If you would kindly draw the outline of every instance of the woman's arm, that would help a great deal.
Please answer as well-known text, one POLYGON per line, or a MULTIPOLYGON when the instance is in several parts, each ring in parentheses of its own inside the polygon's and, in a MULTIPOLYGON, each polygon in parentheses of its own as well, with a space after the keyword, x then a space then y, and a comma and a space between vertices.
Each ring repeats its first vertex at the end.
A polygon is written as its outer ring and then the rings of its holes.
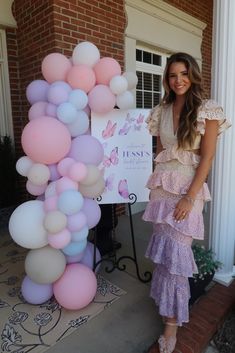
POLYGON ((205 133, 201 140, 200 151, 201 158, 194 177, 186 195, 182 197, 182 199, 177 203, 175 211, 173 215, 177 221, 184 219, 182 213, 186 213, 190 212, 193 206, 193 203, 199 191, 202 187, 209 173, 215 153, 216 149, 216 144, 218 132, 218 121, 214 120, 206 120, 206 124, 205 133))

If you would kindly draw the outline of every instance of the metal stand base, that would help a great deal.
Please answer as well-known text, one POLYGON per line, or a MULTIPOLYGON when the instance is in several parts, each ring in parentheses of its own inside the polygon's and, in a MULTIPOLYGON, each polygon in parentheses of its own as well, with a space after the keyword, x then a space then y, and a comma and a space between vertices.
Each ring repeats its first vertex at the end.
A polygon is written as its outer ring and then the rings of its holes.
MULTIPOLYGON (((119 259, 117 256, 116 249, 114 249, 114 254, 112 258, 108 258, 104 257, 100 261, 96 262, 96 238, 97 232, 95 227, 94 234, 94 246, 93 269, 95 270, 96 267, 102 262, 107 262, 111 265, 106 267, 105 268, 105 272, 110 273, 117 269, 121 271, 125 271, 126 269, 126 265, 121 263, 124 259, 130 260, 135 263, 136 273, 138 278, 141 282, 146 283, 150 281, 152 277, 152 273, 148 271, 147 271, 143 274, 144 278, 142 277, 141 277, 139 269, 136 251, 133 222, 132 218, 131 205, 135 203, 137 198, 136 199, 136 195, 132 193, 132 194, 128 195, 131 202, 128 203, 129 216, 130 220, 130 227, 132 244, 133 256, 127 256, 129 255, 119 257, 119 259)), ((114 237, 115 239, 115 227, 113 230, 114 237)))

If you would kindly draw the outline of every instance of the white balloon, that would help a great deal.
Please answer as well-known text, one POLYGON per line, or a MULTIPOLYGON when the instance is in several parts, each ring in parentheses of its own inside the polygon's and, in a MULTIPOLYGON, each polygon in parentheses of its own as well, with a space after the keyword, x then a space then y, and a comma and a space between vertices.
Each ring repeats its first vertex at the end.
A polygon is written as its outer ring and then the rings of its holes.
POLYGON ((53 234, 59 232, 65 228, 67 223, 67 218, 64 213, 63 213, 58 210, 54 210, 56 211, 51 211, 46 214, 44 221, 44 226, 48 232, 53 234))
POLYGON ((53 248, 49 246, 46 246, 42 248, 29 251, 26 257, 25 262, 25 271, 29 278, 34 282, 42 284, 51 283, 55 282, 63 273, 65 269, 66 265, 66 259, 63 253, 59 250, 53 248))
POLYGON ((137 73, 131 72, 124 72, 123 75, 127 80, 128 84, 128 90, 131 90, 135 88, 138 82, 138 78, 136 74, 137 73))
POLYGON ((9 225, 9 231, 14 241, 21 246, 25 248, 32 249, 39 248, 44 246, 48 244, 47 233, 43 225, 45 214, 43 206, 43 202, 38 200, 31 200, 33 201, 28 201, 22 204, 15 209, 10 218, 9 225))
POLYGON ((129 91, 125 91, 125 92, 121 94, 116 97, 116 103, 119 108, 125 110, 125 109, 129 109, 134 107, 134 98, 133 94, 129 91))
POLYGON ((42 185, 47 183, 50 177, 50 171, 48 167, 46 165, 38 163, 35 163, 29 170, 28 175, 28 179, 35 185, 42 185))
POLYGON ((67 125, 67 127, 72 137, 76 137, 83 134, 88 130, 89 126, 89 120, 88 116, 83 110, 77 112, 77 116, 75 120, 75 121, 70 124, 67 125))
POLYGON ((82 64, 92 67, 98 62, 100 58, 100 54, 99 50, 93 43, 89 42, 81 42, 74 48, 72 56, 73 65, 82 64))
POLYGON ((127 80, 124 76, 118 75, 116 76, 114 76, 110 81, 109 85, 111 90, 114 94, 118 95, 126 91, 128 87, 128 84, 127 80))
POLYGON ((88 186, 96 183, 101 176, 101 172, 98 168, 97 166, 93 165, 87 165, 87 175, 84 179, 80 181, 80 185, 88 186))
POLYGON ((23 156, 17 161, 16 165, 16 169, 19 174, 23 176, 27 177, 29 171, 32 166, 33 166, 34 162, 27 156, 23 156))

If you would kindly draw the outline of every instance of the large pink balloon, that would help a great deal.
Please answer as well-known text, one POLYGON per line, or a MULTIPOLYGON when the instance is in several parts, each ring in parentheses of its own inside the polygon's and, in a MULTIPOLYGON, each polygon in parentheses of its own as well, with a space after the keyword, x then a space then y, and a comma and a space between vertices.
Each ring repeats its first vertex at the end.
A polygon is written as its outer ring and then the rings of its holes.
POLYGON ((87 164, 99 165, 102 162, 104 154, 103 146, 101 144, 96 138, 88 135, 82 135, 73 139, 71 144, 71 148, 69 152, 68 156, 74 158, 77 162, 81 162, 87 164))
POLYGON ((96 79, 94 71, 89 66, 83 65, 74 65, 69 71, 67 76, 67 80, 71 87, 75 89, 80 89, 86 92, 86 93, 90 91, 94 86, 96 82, 96 79))
POLYGON ((44 116, 39 119, 35 119, 29 122, 25 127, 22 134, 21 139, 22 146, 25 153, 27 155, 35 162, 47 164, 51 164, 56 163, 64 157, 68 152, 70 148, 71 144, 71 138, 67 128, 59 121, 55 119, 50 117, 44 116))
POLYGON ((68 72, 72 66, 71 62, 67 57, 62 54, 58 53, 51 53, 44 58, 42 62, 42 73, 45 79, 50 83, 51 83, 55 81, 65 81, 68 72))
POLYGON ((121 68, 119 63, 114 59, 110 57, 103 57, 98 61, 94 67, 94 69, 96 77, 96 82, 99 84, 109 85, 110 80, 115 76, 121 74, 121 68))
POLYGON ((114 94, 111 92, 110 88, 105 85, 101 84, 100 84, 98 85, 97 85, 89 92, 88 97, 89 105, 92 111, 99 114, 103 114, 107 113, 113 109, 116 103, 116 99, 114 94))
POLYGON ((85 307, 92 301, 95 296, 97 288, 97 282, 96 277, 92 270, 86 266, 81 264, 68 264, 62 276, 54 283, 53 288, 54 294, 56 299, 60 305, 67 309, 72 310, 76 310, 81 309, 85 307))

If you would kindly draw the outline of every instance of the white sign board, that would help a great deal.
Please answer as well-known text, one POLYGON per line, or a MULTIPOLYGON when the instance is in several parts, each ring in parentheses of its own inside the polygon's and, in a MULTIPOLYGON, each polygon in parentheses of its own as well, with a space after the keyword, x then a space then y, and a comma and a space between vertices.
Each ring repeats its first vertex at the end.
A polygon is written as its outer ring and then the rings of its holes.
POLYGON ((130 202, 129 195, 133 193, 136 195, 136 201, 141 202, 148 201, 149 197, 149 191, 145 186, 149 176, 152 171, 152 137, 147 130, 146 119, 150 109, 143 109, 121 110, 115 109, 104 115, 92 113, 91 118, 91 134, 99 140, 103 146, 104 150, 104 158, 99 168, 103 171, 105 180, 105 189, 102 195, 102 200, 99 202, 104 204, 113 203, 126 203, 130 202))

